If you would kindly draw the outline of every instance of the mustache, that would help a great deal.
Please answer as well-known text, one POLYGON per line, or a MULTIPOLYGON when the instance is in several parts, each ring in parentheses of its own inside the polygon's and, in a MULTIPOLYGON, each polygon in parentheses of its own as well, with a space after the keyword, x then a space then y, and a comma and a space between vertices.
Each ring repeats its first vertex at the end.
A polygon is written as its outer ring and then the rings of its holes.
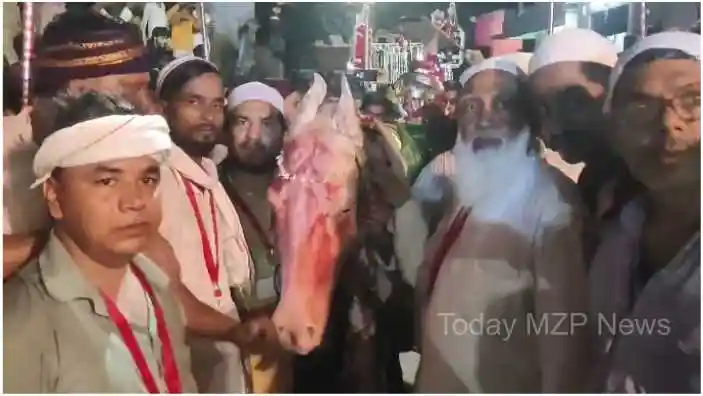
POLYGON ((198 131, 208 131, 217 132, 219 128, 214 124, 212 123, 201 123, 194 126, 193 130, 198 131))

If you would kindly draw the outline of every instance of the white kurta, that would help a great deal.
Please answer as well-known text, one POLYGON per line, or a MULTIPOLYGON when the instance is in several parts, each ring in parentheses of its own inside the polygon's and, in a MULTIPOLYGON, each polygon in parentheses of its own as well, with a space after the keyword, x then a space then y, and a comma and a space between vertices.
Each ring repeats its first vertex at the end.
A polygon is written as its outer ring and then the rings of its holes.
MULTIPOLYGON (((181 266, 181 281, 199 300, 221 312, 237 318, 237 310, 229 289, 244 286, 249 282, 251 263, 248 249, 237 213, 219 181, 215 164, 209 159, 203 159, 203 167, 199 166, 178 147, 174 147, 169 163, 169 168, 164 170, 160 186, 163 210, 163 220, 159 231, 171 245, 181 266), (188 200, 182 175, 195 182, 202 190, 196 189, 196 197, 210 241, 211 249, 215 251, 215 242, 209 197, 213 194, 218 216, 217 222, 220 250, 215 253, 219 263, 219 287, 222 292, 221 298, 217 298, 205 264, 200 233, 193 210, 188 200)), ((214 342, 208 339, 195 338, 191 343, 193 373, 200 393, 242 393, 245 387, 239 349, 233 344, 228 342, 214 342)))
MULTIPOLYGON (((580 390, 588 367, 587 327, 569 328, 571 318, 582 321, 586 307, 586 275, 582 257, 580 227, 575 210, 564 197, 543 162, 536 160, 532 172, 525 172, 526 180, 506 185, 505 196, 474 205, 457 240, 451 247, 441 265, 433 293, 423 316, 422 358, 416 383, 417 391, 423 393, 514 393, 570 392, 580 390), (539 327, 544 319, 546 326, 539 327)), ((447 224, 440 224, 439 230, 427 246, 430 256, 446 233, 447 224)), ((420 291, 427 290, 427 268, 426 264, 421 279, 420 291)), ((443 223, 450 223, 454 216, 453 212, 443 223)))

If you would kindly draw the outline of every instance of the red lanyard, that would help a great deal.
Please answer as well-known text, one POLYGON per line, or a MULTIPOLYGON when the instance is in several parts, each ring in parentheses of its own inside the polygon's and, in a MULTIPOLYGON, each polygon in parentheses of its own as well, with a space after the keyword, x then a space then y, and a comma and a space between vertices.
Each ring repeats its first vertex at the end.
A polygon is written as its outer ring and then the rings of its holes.
MULTIPOLYGON (((158 336, 161 342, 162 352, 162 362, 164 369, 164 379, 169 394, 182 393, 182 386, 169 333, 162 308, 151 286, 147 281, 142 271, 137 266, 131 265, 132 271, 148 295, 153 307, 157 323, 158 336)), ((115 302, 103 294, 109 316, 117 327, 124 343, 128 349, 137 368, 148 393, 155 394, 161 393, 153 374, 148 365, 147 361, 127 320, 121 312, 115 302)))
POLYGON ((215 241, 215 253, 212 252, 209 238, 201 212, 195 196, 194 183, 188 179, 183 177, 187 195, 195 216, 198 228, 200 233, 203 255, 207 271, 214 288, 215 297, 222 297, 222 292, 219 286, 219 266, 216 257, 219 251, 219 243, 217 217, 217 212, 212 192, 209 193, 209 200, 213 225, 213 229, 215 241))
POLYGON ((430 274, 429 282, 428 297, 431 297, 439 272, 446 256, 456 240, 459 237, 470 212, 470 209, 461 208, 452 221, 442 239, 437 249, 430 262, 430 274))

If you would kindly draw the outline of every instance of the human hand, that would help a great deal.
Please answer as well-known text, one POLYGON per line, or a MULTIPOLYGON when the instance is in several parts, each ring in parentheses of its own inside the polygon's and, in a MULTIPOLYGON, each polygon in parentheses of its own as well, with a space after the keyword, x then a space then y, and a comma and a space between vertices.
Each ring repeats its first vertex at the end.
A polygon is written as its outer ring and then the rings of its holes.
POLYGON ((235 342, 245 353, 260 355, 261 359, 257 365, 256 369, 265 370, 274 365, 277 361, 277 357, 283 349, 279 341, 277 332, 271 319, 267 316, 257 316, 246 320, 235 329, 235 342))
POLYGON ((235 343, 248 352, 259 354, 264 354, 280 348, 277 332, 271 319, 267 316, 258 316, 246 320, 239 325, 235 330, 233 336, 235 343))

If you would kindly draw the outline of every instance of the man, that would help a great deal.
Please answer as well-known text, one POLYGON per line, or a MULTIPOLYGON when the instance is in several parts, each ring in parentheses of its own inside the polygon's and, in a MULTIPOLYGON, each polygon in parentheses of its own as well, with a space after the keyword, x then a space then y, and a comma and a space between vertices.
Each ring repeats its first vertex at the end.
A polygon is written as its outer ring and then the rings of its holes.
MULTIPOLYGON (((267 191, 277 173, 276 158, 281 149, 286 125, 283 115, 283 97, 274 88, 259 82, 251 82, 238 86, 228 96, 227 125, 226 136, 229 156, 219 167, 220 179, 239 215, 254 266, 254 286, 249 296, 239 296, 242 303, 238 308, 244 317, 262 314, 269 316, 274 312, 278 301, 276 278, 279 271, 273 224, 274 212, 267 198, 267 191)), ((253 391, 257 393, 289 393, 292 389, 291 357, 283 352, 272 365, 264 366, 260 355, 251 353, 249 361, 251 368, 253 391)))
MULTIPOLYGON (((136 106, 139 112, 152 113, 155 106, 147 87, 149 79, 149 67, 140 37, 128 26, 89 12, 66 12, 49 24, 38 45, 35 74, 38 80, 36 85, 42 88, 41 97, 36 98, 32 109, 28 108, 15 117, 4 117, 4 157, 6 166, 4 172, 4 235, 26 235, 22 238, 16 236, 7 241, 16 245, 7 248, 30 252, 30 246, 45 237, 33 233, 49 229, 49 218, 41 194, 28 188, 32 181, 31 163, 37 148, 36 142, 40 142, 45 134, 53 128, 53 105, 51 100, 60 90, 73 96, 90 90, 122 97, 136 106), (101 61, 101 56, 112 61, 101 61)), ((10 273, 25 261, 9 262, 6 256, 5 264, 10 273)))
POLYGON ((598 360, 595 392, 630 393, 700 393, 700 323, 700 217, 701 143, 700 81, 701 35, 684 32, 665 32, 646 37, 636 43, 621 56, 612 73, 605 110, 613 120, 611 135, 613 146, 626 163, 633 176, 647 189, 630 201, 604 232, 590 271, 590 306, 595 320, 601 321, 603 331, 598 333, 598 360), (613 323, 637 322, 649 324, 648 330, 631 332, 613 323))
MULTIPOLYGON (((238 215, 219 180, 216 165, 209 157, 223 128, 225 104, 224 90, 217 68, 205 59, 186 55, 173 61, 162 69, 156 83, 156 93, 161 100, 171 131, 171 137, 176 145, 169 160, 169 170, 163 174, 162 183, 164 217, 159 232, 174 250, 180 273, 174 274, 197 299, 237 323, 240 319, 232 294, 249 294, 251 260, 238 215)), ((195 338, 192 343, 194 376, 201 392, 228 393, 244 391, 243 375, 238 348, 230 343, 215 342, 211 339, 195 338)))
MULTIPOLYGON (((86 12, 82 14, 67 13, 48 25, 38 47, 36 75, 38 79, 37 86, 42 87, 43 97, 51 97, 64 88, 71 96, 90 91, 95 91, 119 96, 137 105, 148 99, 149 66, 144 55, 144 47, 140 39, 125 26, 98 15, 86 12), (111 56, 112 62, 88 62, 99 55, 111 56), (103 46, 98 49, 97 43, 110 42, 108 47, 103 46)), ((37 149, 31 140, 40 141, 45 131, 52 129, 50 125, 38 125, 47 123, 51 110, 46 108, 44 100, 39 100, 35 105, 37 113, 32 121, 37 130, 33 134, 29 123, 28 112, 20 114, 16 120, 4 119, 18 126, 11 129, 6 128, 4 153, 6 162, 10 167, 6 170, 5 221, 4 234, 32 232, 43 228, 47 225, 46 210, 42 210, 41 197, 27 192, 32 176, 26 170, 32 168, 27 166, 37 149), (23 122, 27 127, 19 127, 23 122)), ((141 106, 140 110, 145 111, 147 106, 141 106)))
MULTIPOLYGON (((161 238, 155 238, 144 252, 169 274, 171 278, 170 287, 179 299, 184 308, 189 331, 200 336, 256 347, 259 322, 254 321, 242 326, 236 317, 226 316, 219 310, 202 302, 181 281, 179 261, 194 262, 192 257, 177 258, 168 242, 161 238)), ((145 84, 148 79, 148 66, 143 69, 136 67, 140 64, 140 59, 123 58, 124 62, 116 65, 108 64, 98 64, 73 70, 65 63, 47 65, 47 72, 59 70, 57 76, 70 77, 73 72, 74 76, 97 75, 103 73, 116 72, 115 76, 97 77, 89 79, 63 80, 69 85, 68 94, 85 90, 104 90, 111 93, 113 89, 118 93, 134 100, 137 96, 129 94, 138 89, 142 92, 149 92, 136 82, 143 79, 145 84), (140 73, 131 73, 138 70, 140 73)), ((41 230, 30 235, 15 233, 9 235, 5 232, 4 239, 5 244, 4 277, 8 276, 27 261, 31 254, 41 250, 46 240, 46 231, 41 230)), ((124 29, 124 25, 118 23, 117 25, 103 17, 86 15, 82 20, 96 30, 91 34, 98 38, 111 38, 109 42, 122 43, 114 49, 120 49, 115 54, 108 52, 106 56, 125 56, 138 48, 125 49, 121 46, 129 41, 132 33, 124 29), (117 30, 100 30, 107 24, 117 30)), ((93 42, 87 42, 80 46, 81 50, 75 48, 67 53, 58 50, 62 48, 70 50, 72 41, 62 43, 62 47, 55 47, 56 56, 83 55, 78 60, 95 57, 89 50, 99 45, 93 42)), ((32 214, 47 217, 45 205, 34 206, 31 201, 16 201, 21 203, 20 208, 32 214)), ((55 27, 56 31, 71 40, 80 40, 70 26, 66 25, 66 19, 59 19, 56 23, 61 28, 55 27)), ((31 183, 26 179, 18 179, 24 181, 11 190, 13 194, 24 192, 31 183)), ((234 370, 239 376, 221 373, 215 376, 219 379, 230 378, 236 381, 241 375, 241 371, 236 364, 234 370)), ((26 126, 29 125, 27 110, 22 118, 5 119, 5 123, 16 122, 26 126)), ((178 246, 182 249, 192 248, 193 244, 184 243, 176 239, 172 246, 178 246)), ((234 253, 235 258, 230 258, 227 262, 240 262, 247 266, 248 258, 241 259, 234 253)), ((184 216, 179 212, 172 216, 165 210, 165 214, 176 221, 184 216)), ((20 166, 21 162, 12 161, 10 166, 20 166)), ((199 364, 200 369, 208 370, 210 366, 199 364)), ((189 281, 200 279, 189 275, 189 281)), ((165 193, 164 199, 170 198, 172 194, 165 193)), ((232 344, 223 348, 236 349, 232 344)), ((201 256, 196 263, 203 264, 201 256)), ((49 124, 53 125, 53 115, 50 120, 49 124)), ((171 223, 173 231, 178 228, 171 223)), ((198 245, 198 251, 202 252, 201 245, 198 245)), ((45 106, 52 110, 54 105, 45 106)), ((234 385, 239 392, 241 387, 234 385)), ((46 221, 38 223, 46 225, 46 221)), ((35 126, 37 120, 32 120, 35 126)), ((223 304, 223 309, 229 308, 223 304)), ((224 275, 221 279, 226 282, 224 275)), ((171 179, 166 179, 168 184, 171 179)), ((238 221, 232 223, 238 225, 238 221)))
POLYGON ((545 38, 536 50, 530 62, 530 84, 536 96, 540 111, 541 136, 550 150, 546 154, 547 160, 578 183, 583 200, 592 215, 597 215, 609 208, 598 208, 598 196, 604 188, 615 180, 626 179, 626 170, 620 159, 613 153, 606 140, 606 124, 602 109, 609 73, 617 59, 617 49, 613 43, 592 30, 580 29, 567 29, 545 38))
POLYGON ((586 361, 587 339, 583 322, 580 327, 555 327, 560 316, 585 318, 585 271, 580 254, 581 238, 578 216, 567 188, 541 160, 536 139, 530 130, 529 98, 523 72, 513 63, 502 59, 490 59, 472 68, 457 103, 459 134, 454 150, 455 172, 453 179, 457 204, 428 245, 428 260, 422 269, 418 289, 420 308, 424 307, 421 359, 416 385, 420 393, 559 393, 579 391, 588 366, 586 361))
POLYGON ((161 216, 159 201, 160 166, 166 160, 172 146, 165 120, 159 116, 136 116, 131 108, 107 98, 89 94, 70 102, 67 107, 59 110, 56 125, 58 129, 43 142, 35 158, 33 167, 38 179, 33 185, 42 187, 54 224, 49 241, 38 259, 26 267, 4 286, 4 390, 14 393, 189 393, 196 391, 190 372, 189 359, 180 307, 169 293, 167 277, 151 260, 140 254, 158 228, 161 216))

